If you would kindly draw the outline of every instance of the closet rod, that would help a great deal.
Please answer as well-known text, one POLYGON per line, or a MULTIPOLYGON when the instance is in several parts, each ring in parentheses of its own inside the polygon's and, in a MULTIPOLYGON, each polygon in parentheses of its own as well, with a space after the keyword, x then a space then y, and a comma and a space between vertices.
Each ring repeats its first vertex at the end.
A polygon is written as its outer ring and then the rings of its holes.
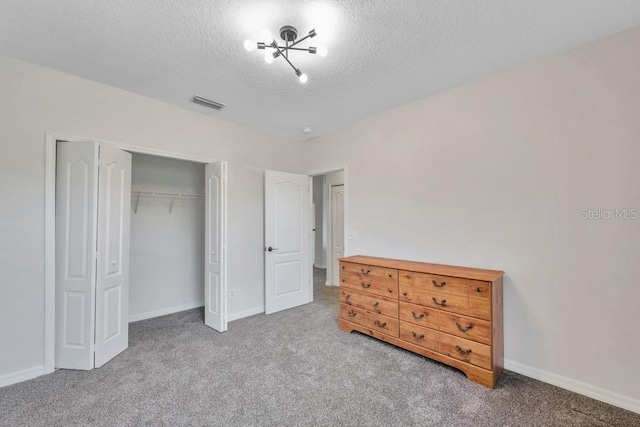
POLYGON ((172 198, 169 210, 169 212, 171 215, 174 204, 177 199, 199 199, 204 197, 204 194, 191 193, 169 192, 147 191, 138 190, 134 190, 130 193, 137 196, 134 209, 134 213, 137 214, 140 198, 142 196, 164 197, 168 197, 172 198))

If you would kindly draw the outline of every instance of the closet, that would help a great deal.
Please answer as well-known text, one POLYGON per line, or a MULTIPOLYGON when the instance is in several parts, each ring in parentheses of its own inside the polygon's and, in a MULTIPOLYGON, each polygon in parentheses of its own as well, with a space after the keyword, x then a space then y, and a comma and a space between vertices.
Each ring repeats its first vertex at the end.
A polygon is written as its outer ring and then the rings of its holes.
POLYGON ((130 267, 129 317, 131 321, 141 320, 204 305, 204 224, 204 164, 169 158, 133 153, 132 158, 130 267))
POLYGON ((55 219, 55 368, 90 369, 101 366, 128 347, 128 323, 205 305, 205 323, 217 331, 226 331, 225 211, 226 197, 226 163, 221 161, 207 164, 126 151, 114 145, 90 141, 56 141, 55 219))

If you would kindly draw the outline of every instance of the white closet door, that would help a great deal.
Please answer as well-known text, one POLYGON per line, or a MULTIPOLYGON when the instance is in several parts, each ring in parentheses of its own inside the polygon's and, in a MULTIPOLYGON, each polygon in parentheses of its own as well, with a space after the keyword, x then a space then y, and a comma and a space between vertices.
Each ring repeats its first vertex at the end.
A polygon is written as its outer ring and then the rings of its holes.
POLYGON ((94 368, 94 337, 96 265, 95 258, 97 223, 98 171, 98 144, 89 142, 57 142, 56 188, 56 278, 55 301, 56 324, 55 333, 55 367, 60 368, 88 370, 94 368))
POLYGON ((221 333, 227 330, 226 309, 227 304, 224 272, 224 224, 226 185, 224 161, 205 165, 205 324, 221 333))
POLYGON ((265 178, 265 312, 269 314, 311 302, 311 274, 310 221, 311 212, 309 202, 310 182, 309 176, 266 170, 265 178))
POLYGON ((332 263, 332 285, 339 286, 340 282, 339 275, 339 263, 338 259, 344 256, 344 185, 335 185, 331 187, 331 231, 332 253, 331 261, 332 263))
POLYGON ((129 256, 131 196, 131 154, 111 146, 104 144, 100 147, 99 185, 97 251, 96 312, 95 367, 99 367, 117 355, 128 347, 129 256))

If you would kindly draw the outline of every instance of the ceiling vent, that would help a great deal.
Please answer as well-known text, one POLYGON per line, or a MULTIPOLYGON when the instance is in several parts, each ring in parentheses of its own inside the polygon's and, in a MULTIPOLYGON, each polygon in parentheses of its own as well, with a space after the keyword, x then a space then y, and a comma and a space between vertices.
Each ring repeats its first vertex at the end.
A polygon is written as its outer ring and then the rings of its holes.
POLYGON ((220 110, 224 108, 225 108, 225 104, 224 104, 207 99, 196 95, 195 94, 191 100, 191 102, 192 102, 203 106, 209 108, 216 110, 220 110))

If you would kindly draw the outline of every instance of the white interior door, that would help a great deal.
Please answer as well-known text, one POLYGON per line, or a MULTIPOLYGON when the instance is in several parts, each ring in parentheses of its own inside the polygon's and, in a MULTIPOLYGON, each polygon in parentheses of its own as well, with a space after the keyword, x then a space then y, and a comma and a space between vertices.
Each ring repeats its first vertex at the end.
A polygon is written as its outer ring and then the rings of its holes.
POLYGON ((310 180, 308 176, 267 170, 265 176, 265 312, 268 314, 308 303, 312 300, 310 229, 310 206, 309 202, 310 180))
POLYGON ((223 161, 205 165, 205 293, 205 324, 221 333, 227 330, 226 313, 227 300, 226 295, 224 263, 224 237, 226 181, 225 165, 223 161))
POLYGON ((99 146, 100 165, 99 170, 97 253, 95 357, 95 368, 99 367, 117 355, 128 347, 129 258, 131 195, 131 154, 106 144, 99 146))
POLYGON ((331 237, 332 247, 331 251, 332 275, 332 285, 339 286, 340 282, 339 277, 339 263, 338 259, 344 256, 344 185, 335 185, 331 187, 331 237))
POLYGON ((95 255, 97 230, 98 178, 98 145, 90 142, 57 142, 56 185, 56 255, 55 316, 56 320, 55 337, 55 367, 60 368, 88 370, 94 368, 94 338, 96 266, 95 255))

